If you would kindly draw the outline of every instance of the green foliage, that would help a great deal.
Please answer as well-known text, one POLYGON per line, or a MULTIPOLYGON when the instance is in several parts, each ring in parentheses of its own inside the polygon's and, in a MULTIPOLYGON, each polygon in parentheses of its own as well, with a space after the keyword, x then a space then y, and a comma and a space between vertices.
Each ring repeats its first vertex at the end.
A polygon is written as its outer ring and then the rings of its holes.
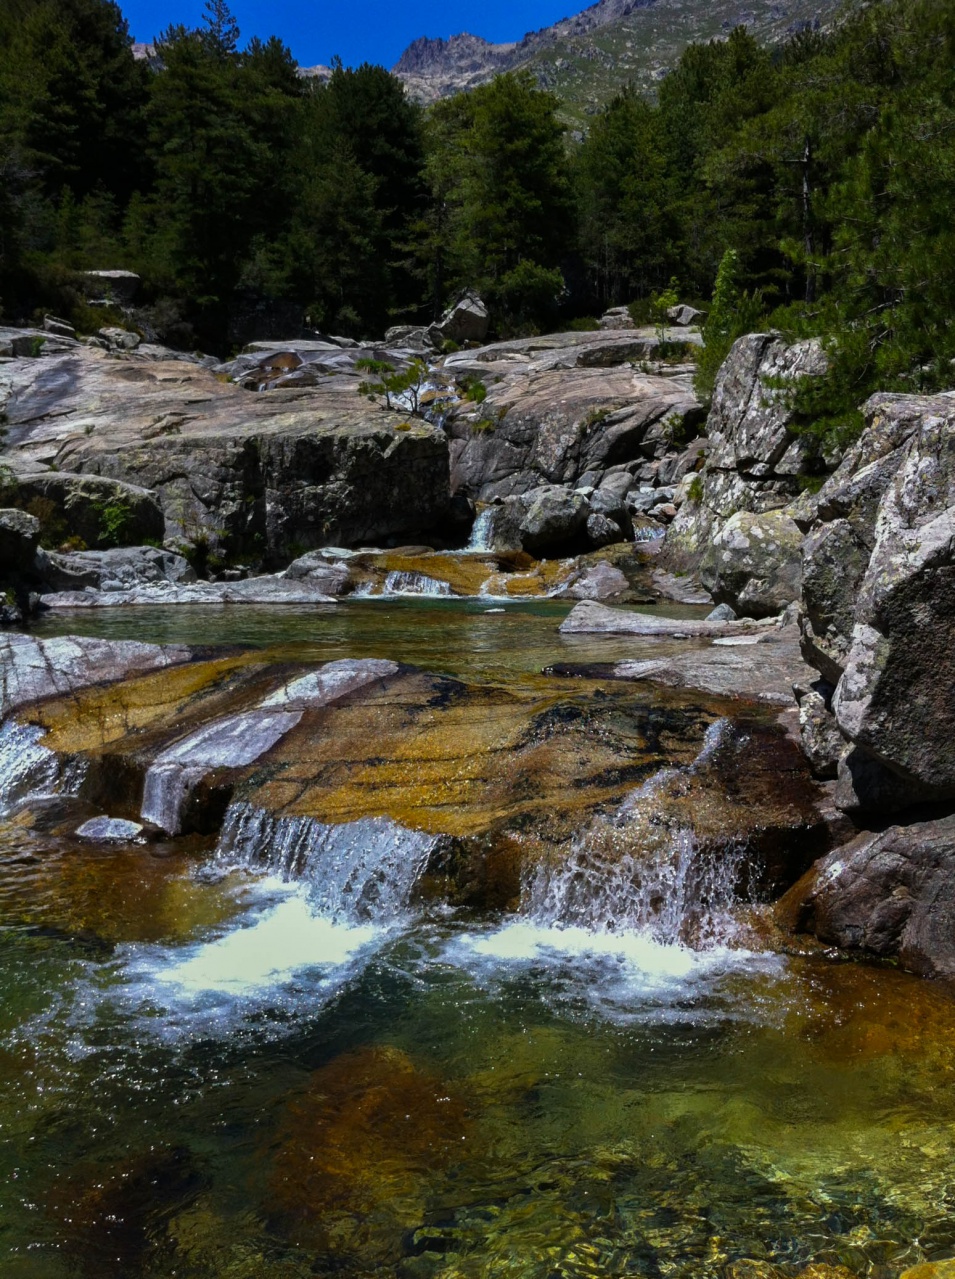
POLYGON ((378 374, 377 380, 359 383, 358 393, 367 396, 384 395, 387 407, 401 409, 417 417, 424 417, 422 395, 426 388, 430 375, 427 365, 421 359, 413 359, 406 370, 396 372, 393 366, 385 362, 370 360, 356 361, 356 367, 372 370, 378 374))
POLYGON ((465 400, 478 404, 483 403, 487 395, 487 388, 484 383, 476 379, 468 378, 464 378, 461 383, 464 391, 464 396, 465 400))
POLYGON ((489 304, 501 331, 513 332, 535 330, 554 319, 565 288, 559 265, 572 234, 572 198, 562 127, 556 117, 557 99, 538 88, 526 73, 504 74, 467 94, 435 103, 426 122, 427 160, 425 170, 430 196, 430 212, 413 228, 419 275, 426 280, 436 314, 447 298, 466 288, 476 289, 489 304))
POLYGON ((112 500, 104 498, 93 502, 92 507, 96 515, 99 527, 99 540, 106 548, 126 545, 133 520, 133 513, 128 503, 121 498, 112 500))
POLYGON ((702 476, 698 473, 694 473, 688 483, 686 493, 689 500, 697 504, 701 503, 703 498, 703 483, 702 476))
POLYGON ((651 315, 656 332, 657 339, 661 346, 667 342, 667 331, 669 324, 668 311, 679 303, 678 281, 672 276, 667 288, 651 295, 650 304, 651 315))
POLYGON ((872 390, 929 391, 949 386, 955 350, 955 12, 937 0, 879 0, 847 11, 831 33, 801 33, 770 53, 743 30, 686 49, 649 102, 627 86, 590 119, 586 138, 570 146, 557 114, 560 103, 525 73, 509 74, 422 111, 383 67, 335 65, 327 84, 304 78, 280 39, 243 41, 226 0, 209 0, 197 29, 173 25, 159 37, 160 64, 135 61, 123 16, 113 0, 8 0, 0 5, 0 294, 5 320, 22 323, 38 310, 67 315, 84 332, 120 317, 95 315, 83 295, 81 271, 106 265, 139 271, 149 325, 173 345, 224 352, 246 341, 262 313, 362 338, 401 318, 423 323, 463 288, 476 288, 488 303, 498 335, 528 333, 563 323, 584 330, 606 305, 629 301, 635 322, 659 328, 678 274, 683 297, 714 297, 697 371, 698 390, 707 397, 733 338, 771 321, 787 334, 820 337, 829 355, 829 373, 791 390, 799 425, 824 453, 858 431, 858 406, 872 390))
POLYGON ((585 316, 572 319, 565 324, 566 331, 591 332, 600 330, 599 320, 593 316, 585 316))
POLYGON ((733 344, 739 337, 758 328, 763 317, 763 296, 757 291, 752 294, 740 288, 741 274, 739 256, 735 249, 726 249, 717 273, 713 296, 703 334, 705 345, 698 357, 694 383, 697 393, 705 403, 711 398, 717 373, 733 344))

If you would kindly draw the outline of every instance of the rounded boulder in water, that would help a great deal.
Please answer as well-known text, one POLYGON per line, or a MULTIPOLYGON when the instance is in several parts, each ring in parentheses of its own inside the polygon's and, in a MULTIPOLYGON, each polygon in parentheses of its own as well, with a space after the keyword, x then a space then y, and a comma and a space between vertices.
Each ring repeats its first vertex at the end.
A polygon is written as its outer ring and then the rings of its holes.
POLYGON ((74 832, 79 839, 92 842, 127 842, 140 838, 144 830, 142 824, 129 820, 100 816, 87 820, 74 832))

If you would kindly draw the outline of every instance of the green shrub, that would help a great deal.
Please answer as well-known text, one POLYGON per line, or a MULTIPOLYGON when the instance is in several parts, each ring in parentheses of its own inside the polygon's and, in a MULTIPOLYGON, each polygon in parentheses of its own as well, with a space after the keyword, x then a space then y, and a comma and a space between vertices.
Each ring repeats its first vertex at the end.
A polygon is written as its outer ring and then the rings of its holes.
POLYGON ((586 332, 599 331, 600 327, 599 321, 596 317, 588 316, 583 316, 569 321, 566 325, 566 331, 571 332, 586 332))
POLYGON ((126 544, 133 519, 133 513, 128 503, 122 497, 112 500, 104 498, 91 503, 97 517, 99 526, 98 535, 99 539, 106 547, 114 547, 126 544))
POLYGON ((722 257, 716 279, 713 297, 704 331, 705 347, 698 353, 694 387, 701 400, 708 404, 711 400, 718 371, 736 340, 747 333, 758 331, 764 319, 764 306, 762 294, 758 290, 751 294, 741 290, 739 257, 735 250, 727 249, 722 257))

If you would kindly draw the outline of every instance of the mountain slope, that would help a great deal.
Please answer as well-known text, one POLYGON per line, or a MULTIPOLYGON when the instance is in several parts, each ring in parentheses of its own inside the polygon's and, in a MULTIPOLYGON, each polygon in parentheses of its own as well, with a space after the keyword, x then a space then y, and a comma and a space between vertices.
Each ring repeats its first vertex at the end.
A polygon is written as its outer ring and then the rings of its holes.
POLYGON ((525 67, 563 100, 565 120, 579 127, 629 79, 648 92, 690 43, 727 35, 736 26, 743 25, 764 44, 778 43, 805 26, 829 26, 842 5, 841 0, 601 0, 596 4, 549 27, 528 34, 515 44, 493 44, 467 33, 445 40, 422 37, 409 46, 393 69, 413 97, 425 102, 486 82, 500 72, 525 67))

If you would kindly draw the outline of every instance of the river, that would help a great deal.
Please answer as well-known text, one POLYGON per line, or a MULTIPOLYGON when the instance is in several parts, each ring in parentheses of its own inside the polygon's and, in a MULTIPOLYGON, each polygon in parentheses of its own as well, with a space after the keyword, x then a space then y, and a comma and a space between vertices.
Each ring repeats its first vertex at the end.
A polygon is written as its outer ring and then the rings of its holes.
MULTIPOLYGON (((763 909, 733 900, 728 880, 709 893, 693 946, 680 931, 693 847, 677 848, 658 887, 674 908, 661 911, 627 881, 626 863, 582 900, 578 890, 594 827, 581 830, 574 859, 527 880, 517 912, 466 909, 412 891, 425 857, 414 837, 402 844, 373 819, 310 844, 308 859, 261 862, 256 822, 235 806, 221 836, 86 849, 12 813, 0 825, 0 1273, 13 1279, 214 1279, 388 1276, 397 1279, 542 1279, 634 1275, 687 1279, 797 1275, 810 1263, 846 1267, 852 1275, 891 1279, 923 1257, 955 1249, 955 1004, 945 990, 886 967, 855 963, 780 939, 763 909)), ((103 610, 46 623, 45 631, 261 647, 276 662, 382 656, 468 681, 534 694, 544 664, 638 656, 641 640, 556 636, 565 605, 421 601, 360 601, 327 610, 103 610)))

